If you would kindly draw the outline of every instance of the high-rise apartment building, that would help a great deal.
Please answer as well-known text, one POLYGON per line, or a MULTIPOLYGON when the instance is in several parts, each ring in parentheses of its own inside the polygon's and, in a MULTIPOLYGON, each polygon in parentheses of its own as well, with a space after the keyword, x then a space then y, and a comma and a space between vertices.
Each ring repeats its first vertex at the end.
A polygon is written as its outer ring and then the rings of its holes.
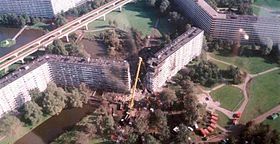
POLYGON ((241 15, 220 13, 211 7, 208 3, 203 0, 178 0, 174 1, 181 10, 186 17, 193 21, 194 25, 204 30, 206 34, 211 36, 216 39, 222 39, 227 40, 240 41, 244 43, 259 44, 263 43, 266 38, 270 38, 276 45, 280 43, 280 17, 269 17, 246 15, 241 15), (245 34, 249 36, 249 40, 246 40, 244 36, 245 34), (244 30, 242 34, 240 31, 240 29, 244 30))
POLYGON ((176 75, 176 73, 196 57, 200 55, 202 50, 203 44, 204 31, 200 29, 193 27, 180 36, 170 43, 170 44, 159 51, 152 57, 147 61, 148 66, 145 80, 147 89, 154 92, 159 91, 160 91, 162 86, 164 86, 166 81, 172 77, 176 75))
POLYGON ((63 11, 66 11, 86 1, 87 0, 0 0, 0 14, 7 13, 11 13, 19 15, 25 14, 30 16, 39 17, 45 17, 50 18, 59 13, 63 11))
POLYGON ((49 82, 53 82, 60 86, 78 86, 82 83, 86 84, 94 89, 98 89, 106 91, 123 92, 129 92, 131 83, 129 66, 128 62, 124 61, 116 61, 100 59, 85 59, 77 57, 62 56, 52 55, 47 55, 43 57, 36 60, 29 64, 24 66, 18 70, 1 79, 0 80, 0 118, 3 113, 16 109, 21 106, 26 102, 30 100, 29 90, 37 88, 41 91, 43 91, 46 89, 49 82))

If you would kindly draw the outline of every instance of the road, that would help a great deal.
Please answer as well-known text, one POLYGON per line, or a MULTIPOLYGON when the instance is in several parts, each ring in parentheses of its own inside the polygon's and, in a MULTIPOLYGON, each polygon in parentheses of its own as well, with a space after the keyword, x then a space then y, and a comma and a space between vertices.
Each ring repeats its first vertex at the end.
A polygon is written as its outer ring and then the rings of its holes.
POLYGON ((267 117, 273 114, 273 113, 277 113, 280 112, 280 105, 277 106, 270 110, 259 116, 252 120, 253 121, 256 123, 260 123, 267 119, 267 117))
POLYGON ((120 8, 124 5, 132 1, 133 0, 114 0, 82 16, 72 21, 71 21, 64 25, 44 35, 25 45, 5 55, 0 58, 0 70, 2 70, 6 68, 12 64, 37 51, 39 48, 44 47, 52 43, 54 41, 53 40, 61 38, 66 36, 66 38, 69 34, 82 27, 85 26, 91 22, 102 17, 105 17, 105 15, 116 9, 120 8))

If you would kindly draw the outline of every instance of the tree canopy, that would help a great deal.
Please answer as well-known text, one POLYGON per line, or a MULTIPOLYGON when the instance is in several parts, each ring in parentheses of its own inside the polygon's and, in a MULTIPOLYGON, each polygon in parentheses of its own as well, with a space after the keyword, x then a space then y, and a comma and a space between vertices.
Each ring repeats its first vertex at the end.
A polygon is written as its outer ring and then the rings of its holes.
POLYGON ((0 120, 0 135, 8 135, 10 136, 15 134, 18 128, 22 126, 22 124, 19 119, 15 116, 8 114, 4 115, 0 120))
POLYGON ((42 109, 38 104, 33 101, 29 101, 24 104, 22 112, 23 112, 23 119, 25 123, 32 125, 39 123, 42 118, 43 114, 42 109))

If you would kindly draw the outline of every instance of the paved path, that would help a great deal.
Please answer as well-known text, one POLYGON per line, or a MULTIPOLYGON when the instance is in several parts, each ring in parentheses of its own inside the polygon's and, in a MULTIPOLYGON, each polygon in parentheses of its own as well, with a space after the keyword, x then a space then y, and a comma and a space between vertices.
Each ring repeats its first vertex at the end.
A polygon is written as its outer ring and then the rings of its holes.
POLYGON ((241 105, 236 112, 240 112, 243 113, 243 111, 244 111, 247 104, 248 104, 249 98, 248 92, 247 89, 248 85, 252 78, 253 77, 249 74, 247 74, 243 84, 240 85, 240 89, 242 90, 244 99, 243 103, 241 105))
POLYGON ((28 27, 26 25, 22 28, 21 29, 12 39, 12 40, 16 40, 16 38, 28 27))
POLYGON ((216 127, 217 125, 217 129, 218 128, 224 132, 230 132, 228 130, 217 124, 216 127))
POLYGON ((231 65, 235 67, 238 67, 236 65, 223 61, 220 60, 212 57, 208 52, 207 55, 207 60, 212 60, 222 63, 226 65, 230 65, 229 66, 231 65))
POLYGON ((92 30, 82 30, 85 32, 96 32, 108 30, 115 29, 117 28, 107 27, 109 28, 103 28, 92 30))
POLYGON ((273 71, 280 69, 279 67, 274 67, 276 68, 272 68, 263 72, 255 74, 250 75, 253 77, 256 77, 261 75, 266 74, 273 71))
MULTIPOLYGON (((239 108, 235 111, 230 111, 221 107, 220 108, 220 103, 215 101, 211 98, 210 92, 214 90, 216 90, 224 86, 226 84, 222 84, 215 87, 210 90, 206 90, 200 87, 199 88, 201 91, 202 92, 198 97, 199 102, 203 104, 206 104, 206 109, 212 111, 212 112, 216 110, 221 112, 225 114, 228 118, 232 119, 234 117, 232 117, 234 113, 239 112, 243 113, 249 101, 248 87, 252 79, 258 76, 266 74, 273 71, 278 70, 280 69, 279 67, 277 67, 255 74, 250 74, 246 73, 246 75, 245 79, 243 83, 238 85, 232 85, 242 90, 242 94, 243 92, 244 99, 242 103, 239 108)), ((264 121, 270 115, 274 113, 280 112, 280 105, 278 105, 278 106, 257 117, 254 119, 252 120, 256 123, 260 123, 264 121)), ((227 65, 231 65, 237 67, 237 66, 230 63, 219 60, 212 57, 207 52, 207 59, 209 60, 213 60, 227 65)), ((225 136, 219 137, 219 136, 212 139, 210 139, 206 142, 216 142, 224 138, 225 138, 225 136)), ((225 132, 229 132, 231 130, 228 130, 220 126, 216 126, 220 129, 225 132)))
POLYGON ((267 7, 263 7, 258 5, 252 4, 253 7, 255 7, 265 10, 270 13, 274 11, 274 10, 267 7))
POLYGON ((277 113, 280 112, 280 105, 277 106, 263 114, 259 116, 252 120, 253 121, 256 123, 260 123, 267 119, 267 117, 273 114, 273 113, 277 113))

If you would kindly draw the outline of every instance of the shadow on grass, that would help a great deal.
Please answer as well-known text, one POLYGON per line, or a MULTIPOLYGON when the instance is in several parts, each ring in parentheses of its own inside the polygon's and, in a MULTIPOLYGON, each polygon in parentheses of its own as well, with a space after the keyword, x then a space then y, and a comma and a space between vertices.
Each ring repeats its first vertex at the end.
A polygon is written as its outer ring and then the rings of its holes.
MULTIPOLYGON (((278 63, 272 58, 274 57, 270 55, 266 56, 263 56, 259 50, 245 49, 244 49, 240 55, 237 57, 244 58, 263 58, 263 62, 270 64, 274 64, 278 63)), ((221 49, 217 50, 218 54, 217 55, 219 56, 233 58, 231 50, 227 49, 221 49)))

